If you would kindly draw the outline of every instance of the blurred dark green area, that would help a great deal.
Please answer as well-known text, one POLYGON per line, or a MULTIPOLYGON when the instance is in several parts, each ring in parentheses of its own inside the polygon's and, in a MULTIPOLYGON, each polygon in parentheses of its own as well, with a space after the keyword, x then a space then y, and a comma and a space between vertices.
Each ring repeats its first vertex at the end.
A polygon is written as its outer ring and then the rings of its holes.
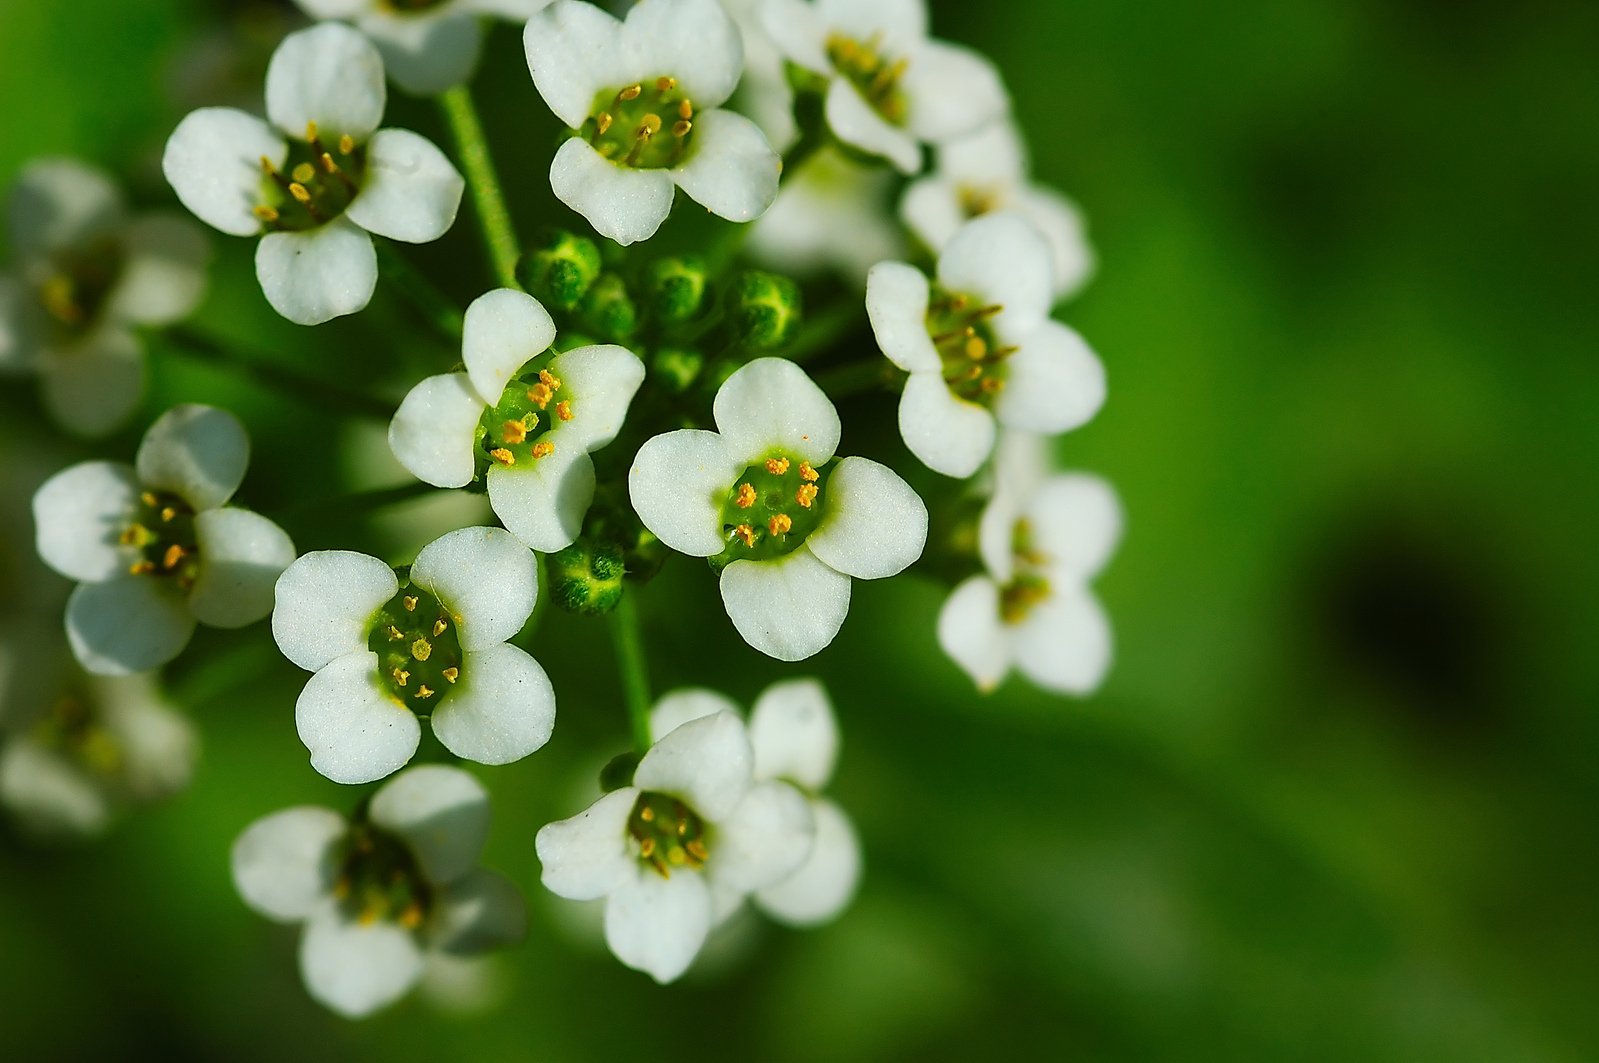
MULTIPOLYGON (((1598 383, 1599 6, 1545 2, 1306 0, 1291 4, 934 3, 936 32, 978 46, 1002 63, 1040 175, 1084 204, 1102 264, 1097 279, 1064 313, 1105 356, 1113 390, 1103 415, 1061 444, 1062 461, 1112 478, 1130 513, 1127 541, 1099 586, 1117 624, 1118 665, 1102 694, 1082 704, 1043 697, 1015 681, 985 701, 932 644, 942 588, 926 580, 859 585, 843 636, 808 666, 834 690, 846 738, 835 793, 863 828, 869 871, 857 904, 833 927, 805 934, 748 926, 684 983, 663 990, 614 963, 538 884, 533 831, 581 806, 584 780, 626 737, 604 624, 549 613, 529 643, 557 683, 561 719, 550 747, 514 767, 479 770, 497 798, 489 859, 528 891, 534 927, 480 1014, 444 1015, 417 998, 363 1025, 338 1021, 307 1000, 297 980, 294 931, 259 920, 232 893, 226 850, 244 824, 289 803, 354 801, 307 767, 290 711, 302 675, 272 651, 263 625, 240 637, 204 632, 172 675, 202 728, 206 756, 191 790, 84 848, 42 849, 0 832, 0 1053, 6 1058, 189 1058, 904 1059, 908 1058, 1574 1060, 1599 1056, 1596 814, 1598 383)), ((254 98, 285 9, 264 4, 84 0, 67 7, 11 0, 0 7, 0 181, 39 153, 80 154, 126 175, 140 203, 170 204, 157 164, 164 137, 189 107, 254 98), (242 38, 255 65, 222 61, 242 38)), ((348 516, 320 503, 347 485, 398 482, 380 434, 186 359, 155 341, 148 417, 170 401, 205 400, 237 409, 256 441, 244 502, 281 515, 302 550, 338 545, 404 556, 442 527, 394 520, 351 542, 348 516)), ((252 279, 250 242, 222 237, 201 328, 352 385, 381 370, 388 396, 453 360, 384 288, 368 313, 308 331, 275 318, 252 279)), ((746 700, 786 669, 746 648, 723 620, 710 574, 680 559, 641 594, 656 687, 708 683, 746 700)), ((528 80, 514 29, 498 29, 475 87, 522 231, 553 215, 545 170, 556 127, 528 80)), ((441 243, 406 252, 463 303, 492 284, 468 209, 441 243)), ((908 466, 882 401, 845 404, 845 446, 908 466)), ((432 107, 394 95, 389 120, 446 141, 432 107)), ((6 446, 31 430, 32 391, 8 384, 6 446)), ((55 462, 132 453, 136 428, 96 450, 61 442, 55 462)))

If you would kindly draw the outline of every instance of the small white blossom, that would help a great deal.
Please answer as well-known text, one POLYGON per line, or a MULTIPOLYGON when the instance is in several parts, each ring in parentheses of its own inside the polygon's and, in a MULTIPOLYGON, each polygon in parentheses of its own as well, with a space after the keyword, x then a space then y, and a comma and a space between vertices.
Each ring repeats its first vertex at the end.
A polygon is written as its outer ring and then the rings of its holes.
POLYGON ((463 344, 465 371, 429 377, 417 384, 402 402, 389 428, 390 446, 398 460, 417 477, 435 486, 456 488, 485 477, 490 501, 505 526, 531 548, 548 553, 562 549, 575 541, 595 492, 595 472, 590 453, 609 444, 620 430, 630 404, 646 373, 642 362, 630 351, 615 345, 584 346, 539 360, 556 337, 554 322, 533 297, 505 288, 480 296, 466 311, 463 344))
POLYGON ((559 148, 550 167, 551 185, 558 199, 586 218, 600 234, 625 245, 650 238, 668 216, 677 187, 716 216, 743 223, 762 215, 776 197, 781 162, 757 124, 720 106, 733 94, 742 70, 742 44, 738 27, 715 0, 640 0, 621 21, 582 0, 558 0, 529 20, 524 37, 528 65, 537 88, 549 107, 575 133, 559 148))
POLYGON ((993 451, 997 424, 1026 431, 1056 434, 1082 425, 1097 412, 1105 399, 1105 370, 1077 332, 1049 318, 1053 289, 1051 253, 1045 239, 1023 217, 998 212, 969 221, 945 247, 938 260, 936 284, 908 263, 884 262, 872 268, 867 281, 866 308, 880 348, 895 365, 909 373, 899 405, 899 428, 909 449, 931 469, 952 477, 970 477, 993 451))
POLYGON ((760 17, 770 37, 792 62, 828 80, 824 104, 827 124, 840 141, 886 159, 902 172, 912 175, 922 169, 921 142, 937 143, 970 133, 1004 114, 1009 98, 992 63, 968 49, 928 38, 926 0, 764 0, 760 17))
POLYGON ((82 435, 101 435, 121 425, 136 407, 144 391, 144 355, 136 327, 167 325, 186 317, 202 299, 210 247, 203 233, 192 221, 163 213, 129 215, 118 187, 104 173, 71 159, 38 159, 25 167, 10 190, 6 222, 14 262, 0 277, 0 373, 38 372, 46 408, 63 427, 82 435))
POLYGON ((66 629, 74 654, 88 671, 104 675, 130 674, 155 668, 175 658, 188 643, 196 622, 223 628, 244 627, 271 612, 273 583, 295 556, 291 540, 275 523, 251 511, 225 505, 241 484, 249 459, 249 441, 242 424, 228 411, 200 405, 180 405, 164 413, 145 434, 132 467, 112 462, 85 462, 57 473, 42 485, 32 499, 39 556, 58 573, 81 582, 66 603, 66 629))
POLYGON ((488 833, 489 803, 482 783, 458 768, 425 764, 406 770, 377 790, 366 809, 352 821, 329 809, 309 805, 287 809, 256 821, 239 836, 231 851, 235 888, 250 907, 274 921, 304 923, 299 952, 301 974, 312 997, 343 1016, 360 1018, 395 1002, 420 981, 432 956, 471 955, 515 942, 525 934, 526 915, 521 896, 509 879, 476 866, 488 833))
POLYGON ((1079 292, 1094 271, 1095 255, 1087 240, 1083 216, 1074 202, 1052 188, 1029 181, 1026 147, 1013 121, 1007 118, 995 122, 970 135, 938 145, 935 172, 910 184, 901 200, 900 215, 907 226, 934 254, 942 250, 968 220, 1003 209, 1022 215, 1047 239, 1052 253, 1055 298, 1064 298, 1079 292))
POLYGON ((645 526, 670 548, 689 555, 711 558, 720 571, 720 594, 733 625, 751 646, 779 660, 806 659, 831 643, 847 615, 852 578, 873 579, 895 575, 920 558, 927 536, 927 511, 920 497, 892 469, 863 457, 835 458, 842 425, 831 401, 796 364, 779 358, 762 358, 743 366, 721 385, 712 408, 718 432, 684 429, 653 437, 638 452, 628 478, 632 505, 645 526))
POLYGON ((535 840, 545 886, 560 897, 582 901, 605 899, 605 938, 619 961, 664 983, 677 979, 693 962, 711 929, 735 910, 746 895, 787 878, 808 859, 815 830, 806 798, 786 783, 753 779, 754 752, 745 726, 734 712, 716 712, 677 727, 656 742, 639 763, 631 785, 608 793, 580 815, 542 827, 535 840))
POLYGON ((184 205, 204 222, 230 235, 262 237, 256 252, 256 274, 268 301, 285 319, 310 326, 363 309, 370 299, 378 277, 372 234, 414 244, 436 240, 452 226, 464 188, 462 176, 436 146, 413 131, 379 128, 386 102, 383 62, 374 45, 356 30, 339 23, 325 23, 287 36, 273 55, 266 78, 266 109, 272 124, 233 108, 203 108, 185 116, 166 144, 163 172, 184 205))
POLYGON ((400 88, 415 94, 434 95, 468 80, 476 67, 482 44, 481 16, 494 16, 521 23, 547 5, 551 0, 294 0, 312 18, 348 20, 374 41, 383 57, 387 74, 400 88))
POLYGON ((419 715, 429 715, 434 734, 452 754, 481 763, 499 765, 519 760, 543 746, 553 732, 555 696, 545 671, 528 653, 507 642, 528 621, 538 593, 535 555, 503 529, 472 527, 448 533, 420 550, 403 584, 388 564, 367 555, 343 550, 312 552, 297 559, 278 580, 271 628, 280 649, 291 662, 314 673, 296 702, 296 727, 316 770, 338 783, 361 783, 383 778, 408 763, 420 742, 419 715))
POLYGON ((899 230, 890 220, 887 207, 895 177, 881 168, 863 165, 830 148, 820 151, 786 182, 773 206, 752 226, 747 245, 750 255, 772 268, 793 273, 814 273, 833 268, 855 283, 863 281, 871 267, 881 261, 904 256, 906 248, 899 230))

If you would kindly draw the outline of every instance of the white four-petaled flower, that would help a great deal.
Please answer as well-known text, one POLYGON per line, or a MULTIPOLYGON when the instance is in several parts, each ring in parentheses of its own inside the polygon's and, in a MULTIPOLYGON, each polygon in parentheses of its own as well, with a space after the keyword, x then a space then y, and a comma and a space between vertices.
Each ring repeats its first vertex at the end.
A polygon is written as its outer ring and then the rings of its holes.
POLYGON ((266 80, 266 110, 272 124, 234 108, 202 108, 184 118, 167 142, 163 162, 165 176, 185 206, 207 224, 234 236, 262 236, 256 252, 256 273, 268 301, 285 319, 310 326, 363 309, 370 300, 379 273, 371 234, 415 244, 439 239, 453 224, 465 183, 449 159, 428 140, 408 130, 379 128, 386 102, 382 57, 360 32, 340 23, 324 23, 287 36, 272 57, 266 80))
POLYGON ((720 569, 720 590, 729 617, 750 646, 787 662, 807 658, 830 644, 847 616, 852 580, 893 577, 920 557, 927 537, 927 509, 918 495, 890 468, 864 457, 835 458, 842 426, 833 403, 796 364, 779 358, 762 358, 741 367, 723 383, 712 403, 717 432, 683 429, 656 436, 641 446, 629 475, 630 501, 645 526, 672 550, 712 559, 720 569))
POLYGON ((466 311, 463 344, 464 371, 425 378, 404 398, 390 426, 389 441, 396 458, 414 475, 438 487, 461 487, 485 476, 490 502, 505 526, 531 548, 548 553, 562 549, 575 541, 595 491, 595 472, 590 453, 612 442, 645 375, 643 363, 630 351, 615 345, 590 345, 555 354, 534 371, 525 367, 549 348, 557 333, 548 312, 530 295, 501 288, 477 298, 466 311))
POLYGON ((881 167, 864 165, 829 147, 810 159, 785 183, 775 203, 753 226, 747 243, 751 256, 778 270, 797 274, 834 269, 858 285, 875 263, 905 255, 905 240, 887 213, 890 191, 896 182, 895 176, 881 167))

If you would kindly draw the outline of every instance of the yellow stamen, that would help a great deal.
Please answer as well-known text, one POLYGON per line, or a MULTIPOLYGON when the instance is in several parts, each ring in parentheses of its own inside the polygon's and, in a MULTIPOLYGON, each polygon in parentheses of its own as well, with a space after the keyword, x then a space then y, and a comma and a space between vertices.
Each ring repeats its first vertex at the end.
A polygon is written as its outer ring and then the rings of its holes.
POLYGON ((610 128, 614 120, 612 115, 607 112, 601 112, 595 119, 598 133, 603 136, 610 128))
POLYGON ((541 410, 546 408, 553 397, 553 391, 549 386, 541 381, 530 388, 526 394, 527 399, 537 405, 541 410))
POLYGON ((162 509, 160 515, 163 522, 169 522, 175 518, 177 512, 175 508, 169 506, 162 509))
POLYGON ((432 689, 424 684, 419 686, 418 690, 414 696, 418 699, 430 699, 436 692, 432 689))
POLYGON ((687 136, 692 129, 692 123, 687 120, 679 120, 674 125, 672 131, 674 136, 681 138, 687 136))
POLYGON ((292 196, 299 202, 303 204, 309 203, 312 198, 310 193, 300 182, 290 183, 289 190, 292 196))
POLYGON ((414 612, 419 603, 419 598, 415 596, 406 596, 403 600, 403 606, 407 612, 414 612))
POLYGON ((642 86, 639 84, 635 84, 622 90, 618 95, 618 99, 622 101, 630 101, 638 98, 642 92, 642 86))
POLYGON ((540 382, 547 386, 552 392, 557 391, 561 388, 562 382, 552 374, 548 369, 540 370, 539 377, 540 382))
POLYGON ((153 508, 157 505, 158 500, 155 494, 151 492, 142 492, 140 498, 142 503, 148 507, 153 508))
POLYGON ((153 562, 146 560, 142 560, 135 563, 130 567, 129 571, 131 575, 145 575, 150 574, 156 571, 156 567, 153 562))
POLYGON ((785 475, 791 465, 787 457, 771 458, 766 461, 765 466, 768 472, 775 475, 785 475))
POLYGON ((409 929, 414 929, 421 925, 423 914, 421 906, 413 901, 401 914, 398 921, 403 926, 409 929))
POLYGON ((559 419, 563 421, 570 421, 573 416, 570 400, 563 400, 556 405, 556 414, 559 419))
POLYGON ((800 466, 799 471, 800 478, 807 483, 813 483, 819 479, 819 474, 811 465, 808 461, 803 461, 800 466))
POLYGON ((436 620, 432 630, 434 637, 440 636, 448 627, 448 622, 442 617, 436 620))
POLYGON ((964 349, 967 356, 974 360, 981 360, 988 354, 988 347, 985 341, 980 337, 974 336, 967 340, 964 349))
POLYGON ((447 682, 454 684, 457 680, 459 676, 459 669, 452 667, 443 670, 441 674, 447 682))
POLYGON ((347 155, 352 154, 355 149, 355 143, 352 136, 346 134, 340 137, 339 146, 339 150, 341 154, 347 155))
POLYGON ((667 852, 667 861, 675 866, 684 866, 687 862, 687 855, 684 849, 680 846, 673 845, 667 852))
POLYGON ((262 205, 253 208, 253 214, 260 220, 264 222, 270 223, 278 221, 280 217, 279 211, 271 207, 262 205))
POLYGON ((490 451, 490 457, 500 464, 507 466, 511 466, 515 464, 515 457, 509 449, 501 448, 497 448, 490 451))
POLYGON ((307 122, 306 137, 307 143, 318 139, 319 130, 316 122, 313 120, 307 122))
POLYGON ((654 820, 656 816, 655 810, 647 805, 640 811, 640 818, 646 822, 650 822, 654 820))
POLYGON ((164 553, 162 567, 170 571, 178 565, 187 553, 182 546, 177 544, 171 544, 164 553))
POLYGON ((396 641, 401 640, 406 636, 397 627, 391 624, 387 629, 386 634, 391 641, 396 641))
POLYGON ((532 456, 536 459, 540 459, 546 457, 555 451, 553 444, 547 441, 541 441, 533 445, 531 449, 532 456))
POLYGON ((647 859, 654 855, 656 843, 654 838, 647 837, 641 841, 641 855, 647 859))
POLYGON ((339 172, 339 168, 330 153, 325 152, 320 155, 320 160, 323 170, 329 174, 334 174, 339 172))
POLYGON ((739 486, 737 495, 735 499, 735 504, 740 508, 750 508, 754 503, 756 499, 756 492, 752 485, 746 482, 739 486))
POLYGON ((302 184, 310 184, 316 177, 316 169, 308 162, 302 162, 296 166, 292 172, 292 176, 295 182, 302 184))
POLYGON ((818 493, 818 489, 813 483, 804 483, 796 493, 796 500, 801 507, 811 508, 818 493))
POLYGON ((792 529, 792 519, 786 514, 779 513, 772 516, 767 524, 772 535, 783 535, 792 529))
POLYGON ((413 658, 420 662, 424 662, 428 660, 431 655, 432 647, 430 643, 424 638, 419 637, 413 641, 410 647, 410 652, 413 658))
POLYGON ((685 98, 680 103, 678 107, 678 117, 685 120, 692 118, 694 111, 690 100, 685 98))
POLYGON ((742 540, 744 544, 747 548, 752 548, 754 544, 755 534, 753 527, 747 524, 740 524, 734 528, 733 534, 742 540))
POLYGON ((527 428, 520 420, 507 420, 502 427, 502 437, 506 443, 514 445, 524 442, 527 435, 527 428))
POLYGON ((665 93, 670 91, 676 87, 677 83, 675 77, 663 76, 656 81, 656 87, 660 92, 665 93))
POLYGON ((396 667, 391 672, 391 676, 398 685, 402 687, 406 686, 410 673, 406 670, 396 667))
POLYGON ((709 854, 707 849, 702 841, 698 839, 694 839, 685 844, 685 848, 689 854, 698 862, 703 863, 708 858, 709 854))

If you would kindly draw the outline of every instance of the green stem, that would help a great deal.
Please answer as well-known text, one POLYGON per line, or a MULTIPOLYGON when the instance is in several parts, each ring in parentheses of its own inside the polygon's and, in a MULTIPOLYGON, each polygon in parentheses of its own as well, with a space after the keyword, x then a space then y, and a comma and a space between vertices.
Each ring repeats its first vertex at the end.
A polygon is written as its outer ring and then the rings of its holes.
POLYGON ((860 299, 840 299, 816 314, 807 316, 802 323, 798 334, 781 355, 787 359, 801 364, 815 355, 825 351, 846 337, 863 330, 867 324, 864 306, 860 299))
POLYGON ((631 591, 624 593, 618 605, 608 616, 615 645, 634 746, 640 755, 647 753, 652 744, 649 720, 650 696, 648 675, 639 622, 631 591))
POLYGON ((491 262, 498 281, 504 287, 520 289, 515 273, 520 247, 492 160, 479 116, 467 85, 461 84, 446 91, 441 98, 441 105, 457 146, 473 196, 491 262))
POLYGON ((186 326, 176 326, 160 333, 169 348, 197 361, 204 362, 225 370, 239 373, 264 386, 301 401, 341 414, 372 418, 387 422, 392 418, 395 406, 378 398, 274 364, 270 355, 245 350, 227 341, 198 332, 186 326))
POLYGON ((890 389, 904 377, 903 371, 899 370, 884 358, 876 357, 863 362, 844 365, 815 376, 816 383, 834 402, 869 392, 890 389))
POLYGON ((375 239, 374 243, 381 263, 380 276, 400 291, 414 311, 444 339, 453 346, 459 344, 464 326, 464 317, 454 302, 418 270, 389 240, 375 239))

